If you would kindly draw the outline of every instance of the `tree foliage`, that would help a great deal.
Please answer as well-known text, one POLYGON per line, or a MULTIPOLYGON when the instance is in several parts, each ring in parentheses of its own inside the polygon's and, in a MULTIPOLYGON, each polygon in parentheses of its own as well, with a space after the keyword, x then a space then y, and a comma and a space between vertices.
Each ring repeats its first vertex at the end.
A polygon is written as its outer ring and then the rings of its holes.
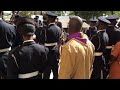
POLYGON ((105 15, 111 15, 115 14, 119 16, 120 16, 120 11, 74 11, 74 14, 79 16, 88 20, 89 19, 95 17, 97 17, 105 15))
POLYGON ((21 11, 18 13, 22 16, 26 16, 30 17, 33 13, 32 11, 21 11))
POLYGON ((88 19, 95 17, 102 16, 103 14, 107 14, 107 11, 74 11, 75 15, 77 15, 83 18, 88 19))
MULTIPOLYGON (((115 14, 119 16, 120 16, 120 11, 55 11, 55 13, 59 16, 63 15, 61 16, 68 15, 75 15, 80 16, 80 17, 85 19, 88 20, 91 18, 96 17, 97 18, 99 16, 106 15, 110 15, 115 14)), ((43 14, 41 13, 45 11, 20 11, 19 14, 23 16, 31 16, 33 14, 41 14, 39 13, 43 14)))

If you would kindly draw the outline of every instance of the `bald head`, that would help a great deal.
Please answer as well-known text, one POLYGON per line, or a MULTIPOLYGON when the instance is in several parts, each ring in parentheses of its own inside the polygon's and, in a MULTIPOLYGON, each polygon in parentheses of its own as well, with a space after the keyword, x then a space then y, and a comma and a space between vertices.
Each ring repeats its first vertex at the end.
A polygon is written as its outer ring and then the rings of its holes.
POLYGON ((69 33, 69 34, 76 33, 76 32, 80 32, 82 27, 83 22, 82 18, 81 18, 78 16, 72 16, 74 17, 70 17, 69 26, 68 25, 69 33))

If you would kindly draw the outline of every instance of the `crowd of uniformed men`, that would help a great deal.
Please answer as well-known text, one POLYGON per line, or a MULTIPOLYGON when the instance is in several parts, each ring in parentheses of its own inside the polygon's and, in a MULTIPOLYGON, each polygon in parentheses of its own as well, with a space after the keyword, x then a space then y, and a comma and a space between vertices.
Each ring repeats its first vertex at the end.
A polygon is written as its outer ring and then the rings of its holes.
POLYGON ((68 28, 69 36, 65 32, 63 33, 62 23, 57 21, 56 23, 57 15, 52 12, 48 11, 43 17, 43 22, 41 22, 37 19, 40 17, 36 17, 33 19, 29 17, 25 17, 23 16, 17 15, 14 17, 14 21, 10 24, 3 20, 1 14, 2 16, 2 11, 0 11, 0 17, 1 15, 0 22, 0 75, 1 79, 49 79, 51 71, 53 72, 53 79, 103 79, 110 78, 109 75, 110 69, 111 52, 114 47, 115 44, 120 41, 120 30, 116 26, 117 20, 119 17, 115 15, 113 15, 106 17, 101 16, 97 18, 94 18, 90 19, 90 26, 86 33, 81 32, 82 25, 83 21, 80 17, 76 16, 70 17, 70 20, 68 24, 68 28), (64 38, 64 34, 68 36, 67 38, 64 38))

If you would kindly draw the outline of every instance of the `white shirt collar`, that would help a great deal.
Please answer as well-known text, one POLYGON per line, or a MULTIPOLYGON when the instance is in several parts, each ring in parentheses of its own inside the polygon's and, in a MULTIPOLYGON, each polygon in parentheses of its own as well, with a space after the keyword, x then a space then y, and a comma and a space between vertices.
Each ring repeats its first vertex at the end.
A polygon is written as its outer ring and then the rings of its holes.
POLYGON ((54 24, 56 23, 54 21, 53 23, 49 23, 49 25, 54 24))
POLYGON ((35 40, 25 40, 23 43, 34 41, 35 40))

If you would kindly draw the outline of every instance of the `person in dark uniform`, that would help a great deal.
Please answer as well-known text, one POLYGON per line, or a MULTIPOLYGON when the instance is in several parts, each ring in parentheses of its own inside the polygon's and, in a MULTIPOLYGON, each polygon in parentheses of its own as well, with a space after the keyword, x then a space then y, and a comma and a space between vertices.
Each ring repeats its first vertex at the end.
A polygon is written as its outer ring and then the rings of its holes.
POLYGON ((6 63, 8 59, 8 53, 11 49, 15 39, 16 35, 14 26, 6 22, 2 19, 2 11, 0 11, 0 79, 6 79, 7 73, 7 64, 6 63))
POLYGON ((46 66, 47 57, 46 52, 47 54, 47 50, 44 46, 37 44, 34 40, 34 36, 33 38, 35 31, 35 24, 34 19, 26 17, 22 17, 18 19, 17 20, 16 25, 17 23, 17 28, 19 31, 23 39, 23 44, 11 50, 9 54, 9 60, 7 64, 8 65, 7 72, 7 78, 10 79, 42 79, 42 74, 46 66))
POLYGON ((37 28, 41 26, 41 21, 39 20, 39 16, 35 16, 34 21, 35 19, 35 23, 37 28))
POLYGON ((97 30, 97 26, 96 28, 98 20, 96 18, 92 18, 91 20, 90 18, 90 26, 86 33, 90 40, 91 40, 92 36, 96 34, 97 30))
POLYGON ((59 18, 56 18, 56 22, 57 26, 61 28, 62 30, 62 24, 59 20, 59 18))
POLYGON ((43 22, 42 23, 44 27, 44 25, 48 26, 47 19, 48 18, 46 13, 44 13, 43 18, 43 22))
POLYGON ((44 45, 49 48, 48 59, 48 65, 47 63, 48 66, 45 71, 44 74, 44 79, 49 79, 51 71, 52 69, 53 75, 53 79, 57 79, 58 77, 58 66, 59 52, 59 45, 61 33, 62 33, 60 28, 55 24, 55 20, 57 17, 57 15, 52 12, 48 11, 47 13, 48 19, 47 18, 48 22, 48 29, 46 31, 46 40, 44 45))
POLYGON ((116 15, 112 15, 105 18, 111 22, 111 24, 109 24, 106 30, 107 33, 109 37, 109 42, 106 48, 106 51, 104 55, 105 57, 107 67, 106 78, 109 72, 109 63, 110 59, 111 51, 114 45, 119 41, 120 41, 120 32, 116 27, 117 19, 120 18, 116 15))
POLYGON ((112 36, 113 38, 114 36, 113 45, 115 45, 120 39, 120 32, 117 28, 116 26, 117 22, 117 19, 120 18, 116 15, 112 15, 105 18, 108 19, 111 23, 110 25, 109 23, 107 30, 106 31, 111 39, 112 36), (110 36, 110 32, 114 34, 116 36, 111 35, 111 37, 110 36))
POLYGON ((36 42, 40 44, 44 45, 46 40, 46 30, 48 29, 47 16, 45 13, 43 16, 43 19, 42 26, 36 28, 36 33, 35 31, 36 38, 36 42))
POLYGON ((14 24, 16 35, 13 46, 11 47, 13 48, 18 47, 16 46, 22 45, 22 39, 19 32, 18 32, 16 23, 17 19, 18 19, 23 16, 18 15, 15 15, 13 23, 14 23, 14 24))
POLYGON ((105 52, 106 47, 108 43, 109 39, 107 34, 106 31, 107 24, 110 24, 110 21, 109 21, 102 16, 98 17, 99 22, 98 20, 98 30, 96 34, 91 38, 91 40, 95 47, 95 58, 93 66, 93 70, 92 74, 91 79, 100 79, 105 78, 104 75, 105 69, 106 71, 105 63, 105 59, 103 55, 103 52, 105 52))

